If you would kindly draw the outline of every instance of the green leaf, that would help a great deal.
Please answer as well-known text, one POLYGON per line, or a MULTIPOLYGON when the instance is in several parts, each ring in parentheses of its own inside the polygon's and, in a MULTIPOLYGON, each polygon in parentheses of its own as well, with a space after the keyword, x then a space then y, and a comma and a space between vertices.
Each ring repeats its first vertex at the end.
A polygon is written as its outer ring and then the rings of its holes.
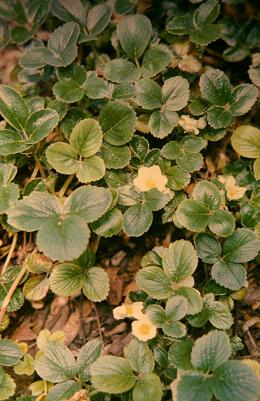
POLYGON ((190 40, 195 43, 201 46, 206 46, 220 37, 221 31, 221 26, 216 24, 206 24, 197 29, 193 30, 190 35, 190 40))
POLYGON ((193 17, 193 22, 195 27, 202 25, 207 24, 213 23, 216 19, 218 15, 220 10, 220 6, 218 1, 216 0, 207 0, 207 1, 200 5, 195 11, 193 17))
POLYGON ((131 153, 129 147, 127 146, 114 146, 107 144, 109 143, 104 142, 102 146, 102 157, 105 163, 106 167, 106 168, 121 169, 127 166, 130 162, 131 157, 131 153))
POLYGON ((109 283, 109 278, 105 270, 100 267, 92 267, 86 271, 86 278, 83 287, 83 292, 85 296, 89 299, 94 302, 99 302, 105 299, 108 295, 110 286, 109 283))
POLYGON ((222 237, 226 237, 230 236, 233 232, 235 228, 235 219, 231 212, 230 212, 226 210, 219 210, 215 212, 214 213, 214 214, 210 216, 209 223, 209 228, 212 232, 218 236, 222 237))
POLYGON ((218 329, 220 329, 224 330, 228 329, 232 326, 233 322, 232 314, 231 313, 228 307, 228 306, 223 303, 218 301, 214 301, 210 306, 210 311, 209 320, 212 325, 218 329))
POLYGON ((233 148, 241 155, 245 157, 252 158, 260 158, 260 135, 259 130, 255 127, 247 125, 242 125, 235 130, 232 136, 231 141, 233 148))
POLYGON ((86 26, 90 37, 94 37, 98 35, 105 29, 109 22, 112 14, 112 9, 107 3, 103 3, 103 4, 96 5, 95 7, 91 8, 91 9, 87 16, 87 22, 86 26))
POLYGON ((14 380, 13 380, 9 374, 6 373, 5 372, 2 380, 0 384, 1 384, 0 393, 0 400, 6 401, 7 400, 12 396, 15 394, 16 385, 14 380))
POLYGON ((26 122, 25 130, 29 137, 27 141, 30 144, 34 144, 39 142, 43 139, 50 133, 52 132, 57 125, 59 121, 59 116, 57 112, 53 110, 49 109, 41 110, 36 111, 30 115, 26 122))
POLYGON ((200 137, 188 135, 183 138, 180 143, 182 152, 187 152, 196 154, 196 153, 201 151, 201 150, 207 146, 207 141, 200 137))
POLYGON ((189 338, 185 338, 185 339, 179 341, 174 342, 170 347, 168 353, 168 358, 170 363, 174 365, 177 369, 188 370, 192 370, 191 359, 191 353, 193 345, 193 341, 189 338))
POLYGON ((201 373, 193 372, 195 373, 190 373, 181 377, 179 382, 177 382, 177 387, 178 401, 212 401, 212 393, 209 382, 201 373))
POLYGON ((69 144, 61 142, 57 142, 52 144, 47 148, 46 153, 47 160, 54 169, 58 172, 62 174, 73 174, 77 172, 78 168, 77 162, 78 160, 78 155, 71 148, 69 144))
POLYGON ((169 248, 165 250, 162 256, 162 262, 163 268, 165 272, 172 282, 178 283, 183 280, 189 276, 193 274, 197 267, 198 263, 198 257, 196 252, 192 244, 188 241, 183 240, 179 240, 174 242, 169 245, 169 248))
POLYGON ((85 26, 86 22, 86 11, 81 1, 81 0, 57 0, 54 2, 52 2, 52 6, 51 10, 53 14, 61 20, 67 22, 74 20, 84 26, 85 26))
POLYGON ((224 107, 218 106, 212 106, 207 112, 207 119, 208 123, 212 128, 216 129, 225 128, 229 126, 233 121, 233 117, 230 111, 225 109, 224 107))
POLYGON ((28 70, 36 70, 45 66, 47 62, 48 57, 50 57, 50 53, 47 48, 42 45, 44 44, 39 45, 27 48, 24 52, 20 60, 20 66, 25 69, 28 70))
POLYGON ((0 364, 4 366, 12 366, 16 364, 22 357, 23 356, 21 351, 17 344, 13 342, 10 340, 4 339, 0 339, 0 364))
MULTIPOLYGON (((7 307, 7 312, 13 312, 19 310, 22 306, 24 302, 24 298, 23 294, 19 288, 17 288, 12 296, 10 301, 7 307)), ((11 282, 3 284, 0 284, 0 308, 2 307, 4 300, 6 297, 11 287, 12 283, 11 282)))
POLYGON ((30 145, 26 144, 24 139, 22 133, 17 131, 6 129, 2 130, 1 129, 0 142, 0 154, 4 156, 18 153, 22 153, 22 152, 30 147, 30 145))
POLYGON ((135 65, 135 64, 124 59, 118 59, 112 60, 107 62, 104 69, 104 74, 107 79, 113 82, 119 83, 122 82, 133 82, 137 81, 140 77, 140 72, 135 65))
POLYGON ((228 335, 225 332, 221 331, 214 330, 196 340, 192 350, 191 360, 193 367, 204 372, 208 372, 213 371, 227 361, 231 354, 231 346, 228 335))
POLYGON ((84 86, 85 86, 85 95, 92 99, 101 99, 106 98, 109 94, 110 89, 108 83, 108 82, 101 78, 95 76, 91 76, 93 77, 88 78, 84 86))
POLYGON ((138 237, 144 234, 150 228, 153 219, 153 215, 149 208, 145 204, 139 203, 128 208, 124 215, 124 224, 123 222, 124 230, 127 235, 131 236, 138 237))
POLYGON ((167 184, 170 189, 175 190, 179 190, 185 187, 189 184, 190 180, 191 177, 189 173, 184 171, 178 166, 174 166, 168 169, 167 169, 166 173, 168 180, 167 184))
POLYGON ((35 276, 37 277, 32 277, 27 280, 23 288, 23 293, 26 299, 30 300, 31 301, 38 301, 42 299, 47 295, 49 288, 49 278, 46 278, 42 276, 35 276))
POLYGON ((169 160, 175 160, 181 155, 180 146, 178 142, 176 141, 169 141, 169 142, 165 144, 161 150, 161 153, 163 157, 169 160))
POLYGON ((204 181, 200 181, 195 187, 192 193, 193 198, 201 202, 207 207, 209 211, 215 211, 219 209, 221 205, 222 200, 221 195, 221 193, 217 187, 212 183, 205 180, 204 181))
POLYGON ((112 145, 116 146, 120 146, 125 144, 130 141, 135 131, 136 115, 133 109, 129 106, 118 101, 112 101, 114 102, 109 102, 101 109, 99 117, 99 121, 101 126, 103 130, 104 136, 105 141, 112 145))
POLYGON ((124 353, 125 357, 128 361, 130 363, 131 369, 139 374, 145 374, 152 373, 154 369, 155 363, 154 357, 152 352, 149 347, 146 343, 137 339, 133 339, 124 349, 124 353))
POLYGON ((187 105, 189 97, 189 84, 188 80, 180 76, 176 76, 166 80, 163 85, 162 90, 162 94, 163 102, 167 111, 178 111, 182 109, 187 105))
POLYGON ((257 88, 253 85, 249 84, 243 84, 236 86, 232 92, 232 94, 230 100, 230 112, 231 112, 233 116, 239 116, 247 113, 252 107, 256 101, 258 92, 257 88))
POLYGON ((26 119, 28 118, 28 109, 26 104, 24 100, 18 92, 13 88, 6 85, 0 85, 0 113, 5 120, 13 127, 19 130, 25 126, 26 119))
POLYGON ((240 228, 235 231, 230 237, 225 240, 223 247, 223 254, 225 262, 238 263, 244 263, 254 259, 257 255, 260 249, 260 241, 256 237, 254 232, 248 229, 244 228, 240 228))
POLYGON ((168 110, 163 110, 165 111, 154 111, 150 117, 149 122, 149 127, 151 131, 151 133, 154 137, 162 139, 171 133, 174 127, 177 126, 179 119, 178 115, 176 112, 168 110))
POLYGON ((74 103, 80 101, 83 97, 85 93, 85 92, 84 88, 80 87, 77 82, 72 79, 68 80, 62 80, 58 82, 55 83, 53 87, 53 92, 57 100, 58 99, 64 101, 62 102, 70 103, 74 103))
POLYGON ((90 378, 90 368, 94 361, 100 356, 102 348, 102 345, 100 341, 101 340, 95 339, 87 342, 80 350, 77 360, 77 364, 79 372, 80 379, 85 382, 89 380, 90 378))
POLYGON ((112 356, 103 356, 93 363, 91 367, 91 380, 93 385, 97 390, 108 393, 118 394, 129 390, 136 384, 136 379, 127 360, 124 359, 124 358, 112 356))
POLYGON ((133 389, 133 401, 160 401, 162 397, 163 394, 162 389, 162 385, 159 376, 153 373, 147 373, 142 376, 142 377, 136 384, 133 389))
POLYGON ((70 107, 66 115, 63 119, 60 124, 61 129, 67 139, 69 139, 71 134, 72 130, 77 123, 83 119, 91 116, 90 113, 89 113, 78 107, 70 107))
POLYGON ((105 173, 105 165, 103 160, 98 156, 94 156, 88 158, 81 162, 79 160, 78 165, 78 170, 76 174, 77 177, 80 182, 87 183, 99 180, 104 177, 105 173))
POLYGON ((102 129, 97 121, 93 119, 88 118, 83 120, 76 124, 72 131, 70 138, 70 143, 72 151, 73 151, 82 157, 89 157, 95 155, 99 150, 101 146, 103 137, 102 133, 102 129))
POLYGON ((58 384, 51 388, 52 389, 48 392, 47 401, 62 401, 66 399, 70 398, 82 388, 80 383, 77 382, 73 380, 68 380, 66 381, 58 384))
POLYGON ((156 211, 161 209, 171 200, 172 196, 172 194, 165 194, 159 191, 155 188, 152 189, 144 193, 144 204, 148 209, 152 211, 156 211))
POLYGON ((51 289, 55 294, 60 295, 69 296, 81 289, 85 281, 85 274, 84 269, 76 264, 72 263, 64 263, 56 266, 52 271, 50 277, 50 285, 51 289))
POLYGON ((48 43, 48 52, 47 56, 46 63, 56 67, 63 67, 71 64, 77 55, 77 48, 76 43, 79 36, 80 30, 78 24, 72 22, 68 22, 58 28, 53 32, 49 38, 48 43))
POLYGON ((179 288, 175 289, 174 293, 175 295, 179 295, 185 297, 188 303, 187 315, 188 314, 193 315, 200 312, 203 306, 203 302, 199 291, 193 288, 183 286, 179 288))
POLYGON ((46 346, 44 350, 44 354, 38 357, 35 361, 35 369, 38 375, 44 380, 48 381, 52 383, 59 383, 74 377, 76 372, 76 365, 75 360, 73 355, 70 351, 64 344, 57 342, 49 342, 46 346))
POLYGON ((237 263, 227 262, 225 260, 221 260, 214 264, 211 272, 212 278, 219 284, 226 288, 233 290, 237 290, 246 285, 246 271, 243 265, 237 263))
POLYGON ((190 33, 194 28, 192 20, 192 14, 188 13, 185 14, 173 17, 169 22, 166 28, 169 33, 173 35, 185 35, 190 33))
POLYGON ((129 58, 134 60, 138 60, 143 53, 149 42, 152 32, 152 28, 150 20, 146 16, 137 14, 137 15, 128 16, 123 19, 118 23, 117 28, 117 35, 120 42, 124 50, 129 58))
POLYGON ((140 80, 136 86, 136 98, 137 102, 143 109, 152 110, 156 108, 160 108, 162 101, 162 96, 161 87, 156 82, 151 79, 145 78, 144 78, 140 80))
POLYGON ((154 266, 150 266, 142 269, 137 272, 136 278, 138 286, 150 296, 156 299, 165 299, 169 297, 174 293, 171 287, 171 282, 162 269, 158 267, 154 266))
POLYGON ((112 92, 112 97, 116 100, 123 100, 131 98, 135 96, 136 92, 135 87, 133 84, 126 82, 122 83, 121 83, 115 86, 112 92))
POLYGON ((185 151, 176 161, 178 166, 186 173, 195 171, 201 169, 203 165, 203 158, 201 154, 199 153, 193 153, 187 152, 185 151))
POLYGON ((236 401, 255 401, 259 395, 259 383, 257 382, 257 378, 253 370, 240 361, 227 361, 216 369, 214 372, 214 376, 211 382, 211 388, 214 394, 218 400, 223 401, 232 401, 236 398, 236 401))
POLYGON ((208 209, 202 202, 192 199, 186 199, 181 202, 178 207, 176 212, 176 216, 179 223, 186 228, 192 231, 199 232, 204 231, 207 225, 209 220, 208 209))
POLYGON ((217 69, 211 69, 203 74, 200 79, 199 83, 201 92, 203 98, 211 103, 217 105, 222 106, 230 101, 231 93, 231 85, 229 79, 226 74, 222 71, 217 69))
POLYGON ((141 71, 143 77, 148 78, 154 77, 156 75, 160 72, 165 68, 167 67, 173 57, 172 53, 168 47, 164 45, 156 45, 147 50, 144 55, 142 62, 142 66, 141 71))
POLYGON ((104 214, 100 219, 91 224, 91 228, 96 234, 104 237, 107 238, 117 234, 121 231, 123 224, 123 217, 122 213, 119 209, 115 208, 113 208, 113 209, 104 214))
POLYGON ((194 240, 196 249, 201 260, 206 263, 211 264, 218 262, 221 256, 222 252, 221 244, 220 243, 212 234, 206 233, 200 233, 196 235, 194 240))
POLYGON ((19 187, 17 184, 11 183, 12 179, 15 177, 17 170, 15 166, 10 164, 5 164, 1 166, 0 167, 0 214, 2 213, 6 213, 11 206, 18 200, 19 196, 19 187))
POLYGON ((260 158, 259 158, 255 160, 253 167, 254 175, 256 180, 260 180, 260 158))

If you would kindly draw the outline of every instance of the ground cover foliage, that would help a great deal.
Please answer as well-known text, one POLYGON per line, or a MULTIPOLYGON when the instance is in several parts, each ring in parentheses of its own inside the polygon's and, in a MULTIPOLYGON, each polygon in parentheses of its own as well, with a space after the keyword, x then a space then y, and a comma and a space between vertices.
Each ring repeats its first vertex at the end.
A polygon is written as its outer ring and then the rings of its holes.
POLYGON ((81 0, 1 0, 0 5, 0 46, 8 51, 19 50, 19 59, 8 80, 0 85, 0 220, 1 224, 0 329, 0 400, 35 401, 258 401, 260 396, 260 366, 257 361, 256 340, 248 330, 260 321, 254 314, 260 304, 258 296, 241 331, 241 314, 248 294, 257 277, 260 246, 260 133, 257 125, 257 106, 260 82, 260 27, 256 2, 239 0, 144 1, 130 0, 89 1, 81 0), (96 329, 79 339, 78 334, 92 310, 95 314, 96 329), (108 333, 126 333, 119 350, 109 346, 108 333), (69 325, 50 323, 66 310, 77 319, 69 325), (111 268, 109 264, 120 265, 117 252, 132 255, 125 266, 111 268), (131 272, 130 260, 136 257, 137 265, 131 272), (33 316, 35 324, 29 328, 27 316, 33 316), (124 279, 129 288, 123 293, 124 279), (116 320, 130 319, 117 325, 116 320))

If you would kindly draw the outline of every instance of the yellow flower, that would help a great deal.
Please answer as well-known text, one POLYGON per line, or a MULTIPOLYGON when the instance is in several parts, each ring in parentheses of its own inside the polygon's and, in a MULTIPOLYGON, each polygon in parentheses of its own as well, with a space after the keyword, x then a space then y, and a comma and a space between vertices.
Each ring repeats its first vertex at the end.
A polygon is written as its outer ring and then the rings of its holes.
POLYGON ((139 168, 137 177, 135 178, 133 182, 136 187, 142 192, 144 192, 149 191, 149 190, 154 188, 161 192, 163 192, 167 190, 166 185, 168 180, 166 176, 163 175, 159 166, 155 165, 154 166, 148 167, 141 167, 139 168))
POLYGON ((199 133, 199 129, 201 129, 205 128, 206 124, 206 122, 204 118, 202 116, 201 118, 197 120, 193 118, 192 118, 188 115, 182 115, 179 120, 179 124, 183 129, 185 132, 192 133, 196 135, 200 134, 199 133))
POLYGON ((121 306, 114 308, 113 313, 114 319, 118 320, 126 318, 132 318, 141 319, 144 315, 142 311, 144 306, 143 307, 143 302, 135 302, 131 304, 122 304, 121 306))
POLYGON ((246 187, 241 187, 237 185, 236 184, 235 178, 232 176, 226 176, 228 177, 223 176, 219 176, 218 178, 220 182, 224 184, 225 186, 226 193, 229 200, 237 200, 242 198, 245 193, 247 189, 246 187))
POLYGON ((155 337, 157 332, 157 328, 156 327, 146 315, 142 319, 134 321, 132 324, 132 331, 133 335, 141 341, 147 341, 155 337))

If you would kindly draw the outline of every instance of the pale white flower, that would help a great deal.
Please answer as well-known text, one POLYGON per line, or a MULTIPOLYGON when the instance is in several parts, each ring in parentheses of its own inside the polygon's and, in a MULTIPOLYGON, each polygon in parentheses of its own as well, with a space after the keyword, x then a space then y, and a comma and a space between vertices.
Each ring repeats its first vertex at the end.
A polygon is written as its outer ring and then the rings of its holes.
POLYGON ((185 40, 185 41, 176 42, 170 46, 176 55, 181 57, 187 55, 191 47, 191 45, 190 41, 185 40))
POLYGON ((163 175, 159 166, 155 165, 154 166, 148 167, 141 167, 139 168, 137 177, 133 180, 134 185, 142 192, 144 192, 149 191, 149 190, 154 188, 161 192, 163 192, 167 190, 166 185, 168 180, 166 176, 163 175))
POLYGON ((142 319, 144 315, 142 311, 144 307, 143 302, 135 302, 131 304, 123 304, 120 306, 113 309, 113 315, 116 320, 118 320, 126 318, 131 318, 142 319))
POLYGON ((206 122, 204 118, 202 117, 198 119, 199 120, 193 118, 188 115, 182 115, 179 120, 179 124, 183 129, 185 132, 192 133, 196 135, 200 134, 199 133, 199 129, 201 129, 205 128, 206 124, 206 122))
POLYGON ((196 73, 200 71, 202 67, 202 65, 200 61, 195 57, 192 55, 183 55, 178 65, 179 69, 186 72, 192 73, 196 73))
POLYGON ((228 200, 238 200, 242 198, 245 193, 247 189, 246 187, 241 187, 237 185, 236 184, 235 178, 232 176, 218 176, 219 181, 224 184, 228 200))
POLYGON ((157 333, 157 328, 146 315, 142 319, 134 321, 132 324, 132 331, 133 335, 141 341, 147 341, 155 337, 157 333))
POLYGON ((192 287, 190 288, 194 287, 194 278, 192 276, 188 276, 188 277, 179 282, 175 284, 174 283, 174 288, 177 288, 175 289, 182 287, 192 287))

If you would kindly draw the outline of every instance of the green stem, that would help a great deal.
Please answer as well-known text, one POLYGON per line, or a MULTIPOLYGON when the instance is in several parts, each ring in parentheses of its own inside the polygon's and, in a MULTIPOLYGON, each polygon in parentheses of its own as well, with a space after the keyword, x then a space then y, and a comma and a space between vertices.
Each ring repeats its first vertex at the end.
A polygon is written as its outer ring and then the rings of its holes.
POLYGON ((61 197, 63 197, 66 192, 67 189, 74 178, 75 174, 73 174, 68 177, 67 178, 64 183, 59 192, 58 191, 58 196, 61 197))
POLYGON ((6 271, 13 254, 17 241, 18 237, 18 233, 14 233, 12 243, 9 250, 8 254, 3 267, 1 273, 2 276, 6 271))

